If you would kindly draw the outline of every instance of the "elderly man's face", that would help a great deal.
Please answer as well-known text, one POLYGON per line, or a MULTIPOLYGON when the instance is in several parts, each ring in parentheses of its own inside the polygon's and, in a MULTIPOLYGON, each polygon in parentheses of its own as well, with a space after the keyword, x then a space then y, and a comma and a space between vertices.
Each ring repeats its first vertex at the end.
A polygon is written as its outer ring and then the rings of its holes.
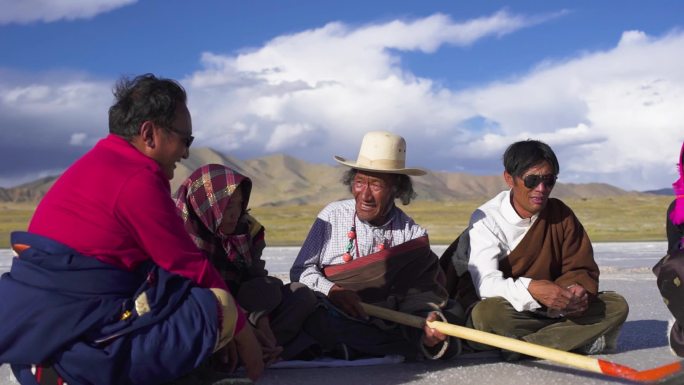
POLYGON ((396 192, 396 175, 385 173, 378 173, 358 170, 351 183, 351 191, 355 199, 356 212, 358 217, 362 220, 374 225, 381 225, 385 223, 387 215, 393 206, 396 192))

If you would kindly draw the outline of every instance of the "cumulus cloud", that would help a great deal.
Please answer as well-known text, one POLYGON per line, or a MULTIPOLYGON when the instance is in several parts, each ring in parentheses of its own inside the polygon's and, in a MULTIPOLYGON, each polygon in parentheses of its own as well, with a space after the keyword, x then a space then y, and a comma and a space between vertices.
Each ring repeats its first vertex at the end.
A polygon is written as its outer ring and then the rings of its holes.
POLYGON ((82 146, 86 141, 88 137, 89 136, 85 133, 75 133, 71 135, 70 139, 69 144, 75 146, 82 146))
MULTIPOLYGON (((541 138, 556 148, 561 155, 562 167, 565 171, 561 176, 573 181, 604 181, 629 188, 668 186, 674 177, 674 166, 682 139, 681 123, 684 118, 684 110, 680 108, 684 100, 684 76, 677 64, 684 60, 684 34, 676 32, 660 38, 653 38, 640 31, 626 31, 614 49, 595 53, 545 66, 518 79, 461 92, 457 95, 463 103, 469 103, 472 109, 498 123, 502 130, 481 144, 478 151, 501 150, 501 144, 527 137, 541 138)), ((469 146, 461 143, 461 148, 469 146)))
POLYGON ((199 102, 197 119, 211 138, 238 120, 252 128, 252 135, 237 137, 223 147, 239 154, 283 151, 313 161, 327 160, 330 154, 345 150, 352 156, 363 133, 372 129, 388 129, 406 136, 409 142, 409 155, 422 160, 424 166, 442 170, 462 170, 480 173, 499 173, 501 152, 513 141, 536 137, 551 144, 560 155, 563 168, 561 179, 570 182, 604 181, 628 188, 652 188, 669 185, 681 135, 679 126, 684 80, 676 65, 683 61, 684 37, 679 31, 657 39, 641 31, 626 31, 611 50, 588 53, 558 61, 548 58, 524 75, 462 90, 446 89, 429 78, 419 77, 402 67, 401 52, 418 51, 428 55, 443 46, 468 46, 484 38, 503 35, 560 16, 564 13, 531 18, 503 12, 460 23, 441 13, 421 19, 355 27, 337 23, 273 39, 261 47, 234 55, 205 53, 201 61, 206 68, 187 79, 195 102, 199 102), (301 149, 307 140, 320 143, 305 152, 301 149))
POLYGON ((418 51, 428 54, 445 45, 461 47, 470 45, 481 39, 502 36, 558 16, 554 14, 537 17, 527 17, 502 11, 489 16, 458 22, 446 15, 438 14, 415 20, 398 20, 385 23, 352 27, 336 22, 318 28, 276 38, 255 49, 233 55, 224 55, 206 52, 202 57, 203 69, 187 79, 197 123, 210 137, 218 136, 236 121, 252 128, 253 134, 224 144, 223 149, 235 149, 237 154, 282 151, 314 161, 328 160, 333 146, 340 146, 354 152, 363 133, 372 129, 392 130, 409 136, 418 129, 433 137, 445 130, 453 129, 456 122, 468 116, 456 105, 453 93, 436 86, 430 79, 420 78, 401 67, 401 52, 418 51), (326 140, 326 144, 304 151, 300 150, 305 136, 308 142, 326 140))
POLYGON ((563 13, 534 17, 527 17, 502 11, 492 15, 458 23, 447 15, 439 14, 416 20, 398 20, 380 24, 352 28, 340 22, 330 23, 320 28, 278 37, 270 41, 260 48, 231 57, 208 53, 204 55, 203 62, 207 69, 194 75, 191 79, 196 86, 224 83, 231 76, 245 77, 275 85, 287 82, 304 82, 312 87, 328 82, 348 84, 359 84, 395 76, 412 78, 400 68, 400 57, 391 51, 416 51, 432 53, 443 45, 468 46, 485 37, 506 35, 522 28, 528 27, 558 16, 563 13))
POLYGON ((112 99, 110 83, 90 79, 80 74, 66 73, 47 73, 40 76, 0 70, 0 126, 2 130, 0 142, 0 164, 6 165, 0 176, 0 186, 8 186, 30 181, 38 177, 57 174, 93 145, 97 139, 107 134, 107 109, 112 99))
POLYGON ((46 22, 52 22, 61 20, 87 19, 106 12, 134 3, 138 0, 0 0, 0 25, 14 23, 21 24, 39 21, 46 22))
MULTIPOLYGON (((556 150, 561 162, 561 182, 605 182, 629 189, 666 188, 675 177, 675 164, 682 138, 684 75, 679 67, 684 60, 684 33, 678 30, 664 36, 649 36, 645 31, 625 31, 611 49, 562 58, 545 58, 524 74, 463 89, 451 89, 432 79, 415 75, 402 62, 402 53, 415 51, 428 56, 440 49, 459 49, 489 38, 501 38, 504 45, 505 35, 562 16, 564 12, 532 17, 503 12, 461 22, 441 14, 413 20, 398 20, 355 27, 338 22, 272 39, 261 46, 231 54, 206 51, 200 59, 202 69, 181 80, 188 90, 196 143, 244 159, 280 152, 314 162, 331 163, 332 154, 355 158, 362 135, 369 130, 383 129, 396 132, 408 138, 408 163, 436 170, 499 174, 501 154, 511 142, 532 137, 546 141, 556 150)), ((104 134, 112 80, 106 82, 73 76, 16 79, 0 72, 0 126, 18 128, 2 135, 24 144, 26 136, 17 133, 25 129, 33 140, 26 145, 33 151, 46 149, 54 159, 66 159, 72 148, 86 148, 104 134)), ((8 146, 0 145, 0 156, 7 156, 8 146)))

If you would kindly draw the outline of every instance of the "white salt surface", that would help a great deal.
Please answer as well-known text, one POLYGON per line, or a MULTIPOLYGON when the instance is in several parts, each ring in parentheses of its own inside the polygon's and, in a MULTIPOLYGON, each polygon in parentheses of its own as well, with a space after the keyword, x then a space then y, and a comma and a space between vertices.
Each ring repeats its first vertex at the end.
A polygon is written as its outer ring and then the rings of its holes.
MULTIPOLYGON (((456 359, 451 361, 422 362, 360 367, 300 369, 272 369, 265 372, 263 378, 257 383, 272 385, 316 384, 335 385, 364 384, 411 384, 434 385, 438 384, 481 385, 489 384, 518 385, 584 384, 593 385, 631 383, 626 381, 567 367, 544 361, 524 361, 517 363, 501 363, 495 355, 485 353, 456 359)), ((596 258, 601 268, 601 290, 614 290, 624 295, 631 307, 630 313, 619 340, 618 353, 598 356, 605 360, 641 370, 663 365, 678 360, 668 349, 666 337, 667 321, 670 316, 658 293, 655 278, 649 269, 665 254, 666 242, 635 242, 631 243, 598 243, 594 245, 596 258)), ((296 248, 268 247, 263 255, 272 274, 285 277, 297 252, 296 248)), ((3 364, 0 368, 0 385, 16 384, 10 375, 8 366, 3 364)), ((0 250, 0 272, 8 271, 11 261, 11 254, 6 250, 0 250)), ((434 252, 440 256, 446 246, 434 246, 434 252)))

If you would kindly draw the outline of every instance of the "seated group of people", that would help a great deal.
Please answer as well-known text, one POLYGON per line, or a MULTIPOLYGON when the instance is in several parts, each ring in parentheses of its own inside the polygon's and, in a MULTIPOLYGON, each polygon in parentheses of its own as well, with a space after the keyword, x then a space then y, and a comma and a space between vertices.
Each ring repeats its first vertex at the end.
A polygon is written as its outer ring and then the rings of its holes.
MULTIPOLYGON (((109 110, 109 135, 75 163, 56 182, 37 207, 27 232, 13 232, 11 242, 16 254, 10 272, 0 279, 1 305, 0 362, 9 363, 21 384, 158 384, 179 381, 206 368, 232 371, 240 362, 249 378, 256 381, 266 366, 278 360, 307 359, 328 355, 348 359, 396 354, 410 359, 451 359, 465 350, 483 350, 491 347, 447 336, 425 324, 419 330, 367 315, 363 303, 457 324, 562 350, 593 354, 615 350, 619 331, 628 314, 628 303, 617 293, 599 291, 599 272, 587 233, 570 208, 550 195, 560 170, 553 150, 542 141, 528 140, 510 144, 503 157, 504 179, 509 187, 473 212, 469 225, 440 258, 432 252, 427 232, 394 203, 397 199, 407 206, 415 196, 411 176, 424 175, 425 170, 406 167, 406 142, 402 137, 382 130, 366 133, 355 161, 336 156, 336 161, 348 168, 343 181, 353 198, 329 204, 319 213, 291 269, 289 284, 268 275, 262 257, 266 231, 247 209, 253 184, 249 178, 223 165, 207 164, 194 171, 173 195, 169 186, 177 162, 188 157, 193 135, 185 92, 177 82, 148 74, 118 82, 113 106, 109 110)), ((501 351, 506 361, 521 358, 513 352, 501 351)), ((672 210, 684 218, 684 203, 672 210)))

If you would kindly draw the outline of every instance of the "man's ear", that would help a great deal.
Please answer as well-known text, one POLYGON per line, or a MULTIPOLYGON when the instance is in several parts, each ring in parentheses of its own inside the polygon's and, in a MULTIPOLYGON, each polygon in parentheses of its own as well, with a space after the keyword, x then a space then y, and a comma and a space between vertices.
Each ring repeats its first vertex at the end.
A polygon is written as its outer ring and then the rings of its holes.
POLYGON ((144 121, 140 128, 140 136, 142 139, 143 144, 147 147, 151 149, 155 148, 155 137, 156 133, 154 128, 154 123, 150 121, 144 121))
POLYGON ((514 186, 514 181, 513 176, 506 171, 505 170, 503 174, 506 184, 510 187, 508 188, 513 188, 514 186))

